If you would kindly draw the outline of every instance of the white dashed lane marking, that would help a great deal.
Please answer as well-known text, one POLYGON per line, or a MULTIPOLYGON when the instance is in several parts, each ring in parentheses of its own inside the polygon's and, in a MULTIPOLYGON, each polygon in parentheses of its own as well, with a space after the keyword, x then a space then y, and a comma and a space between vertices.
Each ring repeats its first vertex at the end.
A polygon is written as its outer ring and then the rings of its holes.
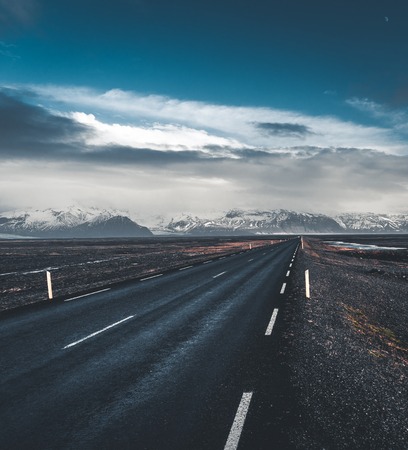
POLYGON ((156 275, 151 276, 144 278, 140 279, 140 281, 144 281, 158 277, 162 276, 164 274, 158 274, 156 275))
POLYGON ((225 445, 224 450, 236 450, 238 447, 239 441, 243 428, 249 408, 253 392, 244 392, 237 410, 227 441, 225 445))
POLYGON ((99 293, 108 291, 112 288, 107 288, 105 289, 104 289, 89 293, 74 297, 64 300, 64 302, 68 302, 74 300, 88 296, 90 296, 99 293))
POLYGON ((66 345, 63 349, 66 349, 74 346, 82 342, 99 334, 107 330, 124 322, 134 317, 134 315, 131 315, 117 322, 106 327, 87 336, 70 344, 66 345))
POLYGON ((217 277, 221 276, 227 272, 228 271, 223 271, 225 272, 222 272, 214 276, 213 277, 213 278, 217 278, 217 277))
POLYGON ((280 293, 281 294, 283 294, 285 291, 286 287, 286 283, 283 283, 280 293))
POLYGON ((279 310, 275 308, 273 311, 270 321, 266 330, 265 335, 271 335, 275 322, 277 317, 278 311, 279 310))

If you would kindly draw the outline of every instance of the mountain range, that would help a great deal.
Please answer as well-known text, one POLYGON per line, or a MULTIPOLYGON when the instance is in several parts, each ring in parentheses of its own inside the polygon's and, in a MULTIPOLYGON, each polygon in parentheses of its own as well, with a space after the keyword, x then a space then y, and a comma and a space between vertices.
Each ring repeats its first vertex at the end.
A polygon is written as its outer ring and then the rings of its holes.
POLYGON ((151 231, 147 228, 139 225, 124 214, 113 210, 99 210, 94 208, 86 209, 72 207, 62 211, 50 209, 41 210, 16 211, 9 213, 0 213, 0 234, 7 235, 15 235, 24 237, 53 238, 88 238, 99 237, 103 238, 116 237, 143 237, 152 236, 151 231))
POLYGON ((286 233, 290 234, 315 233, 388 233, 408 232, 408 214, 393 215, 362 213, 344 214, 332 217, 322 214, 293 212, 295 211, 281 210, 261 211, 257 210, 253 211, 231 210, 224 215, 214 219, 202 219, 197 217, 185 216, 178 219, 172 219, 166 228, 170 232, 185 233, 198 235, 235 234, 267 234, 286 233))
POLYGON ((146 237, 156 234, 165 235, 251 235, 325 233, 399 233, 408 232, 408 214, 390 215, 383 214, 359 213, 344 214, 332 217, 322 214, 295 212, 281 209, 264 211, 257 210, 247 211, 235 209, 211 219, 188 215, 168 219, 158 216, 151 220, 148 227, 141 225, 131 218, 131 214, 114 210, 85 209, 77 207, 72 207, 65 210, 56 210, 52 209, 40 210, 15 211, 7 213, 0 213, 0 237, 9 238, 14 236, 43 238, 146 237))

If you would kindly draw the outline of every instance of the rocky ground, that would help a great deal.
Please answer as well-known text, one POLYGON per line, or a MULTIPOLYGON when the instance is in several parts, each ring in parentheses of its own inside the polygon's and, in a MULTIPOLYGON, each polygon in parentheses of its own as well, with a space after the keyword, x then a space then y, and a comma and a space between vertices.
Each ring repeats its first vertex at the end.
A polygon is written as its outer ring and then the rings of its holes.
MULTIPOLYGON (((331 247, 318 239, 306 238, 304 251, 299 250, 288 286, 285 304, 281 309, 276 334, 280 353, 274 366, 279 384, 275 401, 279 414, 273 420, 282 434, 275 439, 281 449, 408 449, 408 250, 365 251, 331 247), (310 270, 311 298, 305 299, 304 272, 310 270)), ((213 257, 258 245, 270 244, 270 240, 208 239, 171 240, 49 241, 0 242, 0 310, 47 299, 44 268, 52 268, 55 294, 60 297, 142 276, 160 270, 178 267, 213 257)), ((384 238, 385 245, 408 247, 408 239, 384 238)), ((372 236, 360 240, 367 244, 372 243, 372 236)))
POLYGON ((222 255, 260 246, 269 245, 273 240, 262 238, 158 238, 148 239, 142 239, 42 240, 0 241, 0 311, 42 301, 48 301, 46 278, 46 270, 51 271, 54 298, 62 298, 83 293, 149 275, 159 271, 172 269, 222 255))
POLYGON ((283 317, 281 341, 280 368, 288 378, 286 385, 291 398, 286 400, 289 407, 282 425, 286 430, 290 449, 408 449, 408 441, 408 251, 363 251, 331 248, 320 240, 306 239, 304 251, 299 251, 283 317), (307 268, 310 272, 311 288, 311 299, 305 299, 304 272, 307 268))

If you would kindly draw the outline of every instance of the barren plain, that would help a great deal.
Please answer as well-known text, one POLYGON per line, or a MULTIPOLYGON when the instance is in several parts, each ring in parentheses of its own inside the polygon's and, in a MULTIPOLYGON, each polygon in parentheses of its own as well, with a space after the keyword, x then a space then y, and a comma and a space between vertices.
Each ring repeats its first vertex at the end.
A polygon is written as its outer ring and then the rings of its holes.
POLYGON ((280 368, 287 377, 287 382, 286 413, 281 417, 292 449, 408 449, 408 322, 408 240, 406 236, 392 236, 342 237, 342 241, 390 247, 402 247, 406 250, 363 250, 329 246, 323 240, 340 240, 336 237, 320 239, 306 239, 297 259, 295 274, 285 309, 280 346, 280 368), (310 272, 311 298, 306 300, 304 272, 308 268, 310 272))
MULTIPOLYGON (((272 429, 280 431, 274 438, 281 448, 296 449, 408 449, 408 324, 408 236, 395 235, 383 236, 339 236, 305 237, 303 250, 299 249, 277 323, 274 345, 278 348, 278 355, 273 365, 274 405, 275 416, 269 418, 272 429), (305 298, 305 269, 310 271, 311 299, 305 298), (347 246, 349 242, 379 247, 363 248, 347 246), (331 246, 327 241, 344 241, 344 245, 331 246)), ((53 277, 54 294, 58 299, 151 275, 160 271, 173 269, 259 246, 270 245, 272 237, 259 239, 247 238, 225 238, 112 240, 0 241, 1 260, 0 265, 0 309, 5 310, 32 303, 48 301, 44 271, 50 270, 53 277)), ((278 237, 273 237, 272 242, 278 241, 278 237)))
POLYGON ((175 269, 184 265, 192 264, 216 257, 277 242, 279 238, 224 238, 141 238, 139 239, 90 239, 32 240, 8 240, 0 241, 0 311, 42 301, 48 301, 46 278, 46 270, 51 272, 54 299, 61 299, 124 282, 151 275, 159 271, 175 269))

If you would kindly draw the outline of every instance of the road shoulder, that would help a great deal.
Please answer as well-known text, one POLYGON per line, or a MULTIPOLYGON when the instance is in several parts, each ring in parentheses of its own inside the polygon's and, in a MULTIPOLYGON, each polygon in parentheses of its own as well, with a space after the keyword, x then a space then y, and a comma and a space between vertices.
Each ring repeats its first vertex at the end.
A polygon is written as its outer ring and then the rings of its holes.
POLYGON ((407 317, 408 284, 402 270, 407 267, 406 261, 390 263, 379 258, 366 258, 358 254, 348 255, 332 251, 319 241, 307 240, 304 251, 300 251, 294 267, 294 275, 283 312, 285 327, 282 337, 280 364, 287 365, 289 381, 292 387, 289 402, 291 406, 284 424, 291 448, 387 448, 400 449, 408 447, 408 421, 406 413, 408 366, 408 341, 406 321, 401 318, 407 317), (304 272, 307 268, 310 272, 311 286, 311 299, 305 299, 304 272))

